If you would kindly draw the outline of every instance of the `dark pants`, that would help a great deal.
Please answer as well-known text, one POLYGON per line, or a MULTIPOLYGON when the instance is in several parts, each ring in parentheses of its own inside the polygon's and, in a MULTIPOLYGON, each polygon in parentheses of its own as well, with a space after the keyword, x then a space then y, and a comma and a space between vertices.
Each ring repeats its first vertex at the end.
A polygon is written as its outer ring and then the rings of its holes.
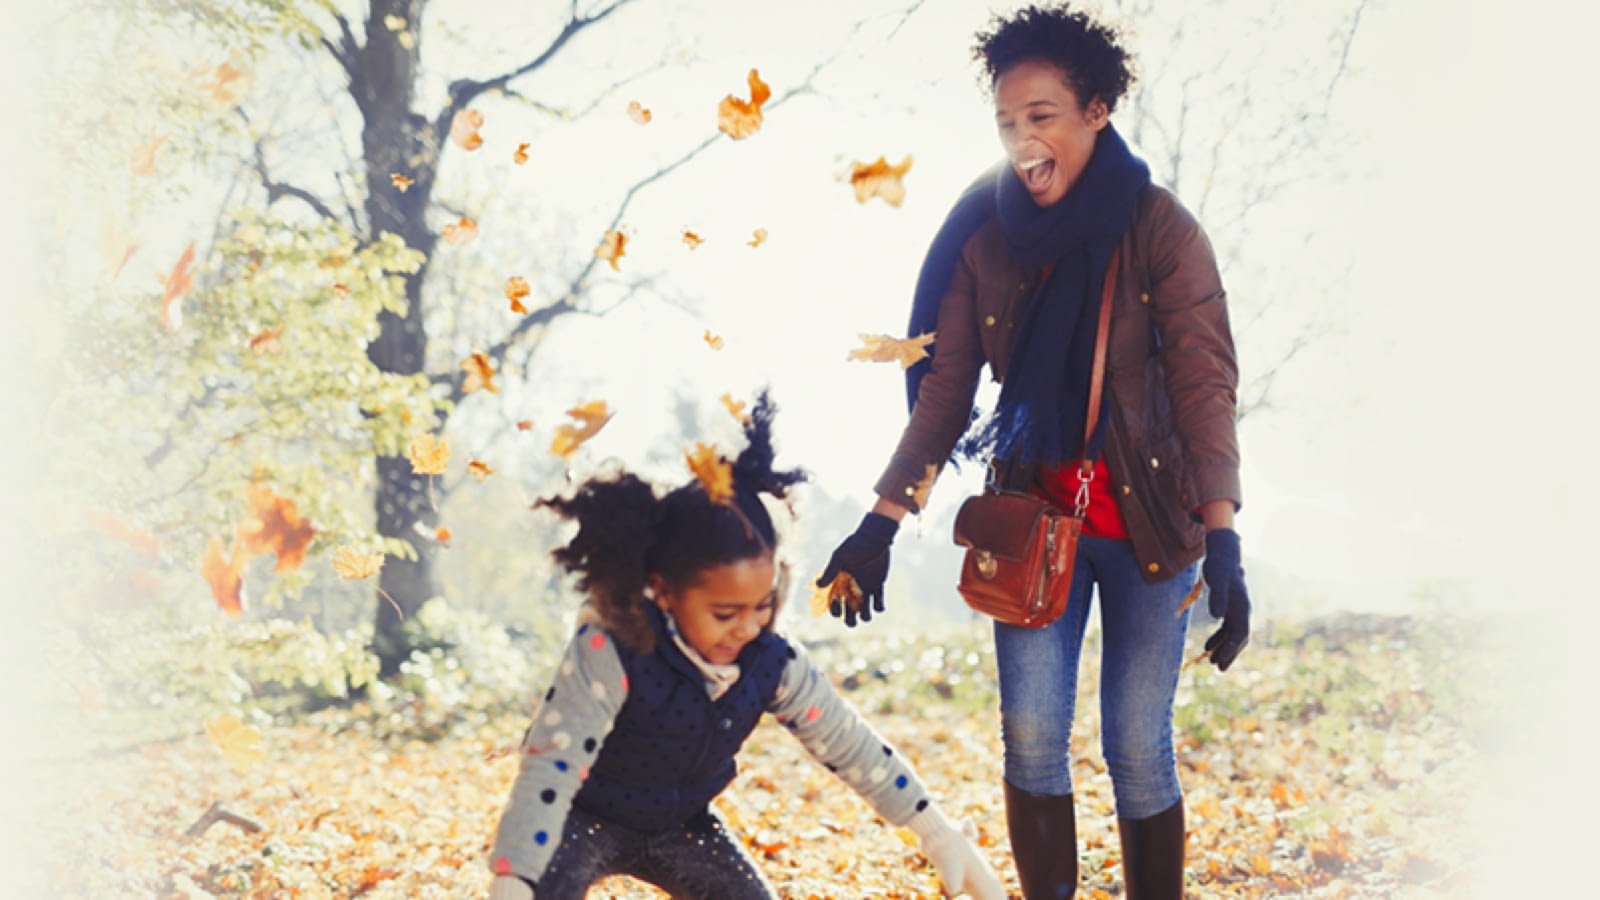
POLYGON ((592 884, 610 875, 626 875, 654 885, 668 892, 674 900, 775 900, 777 895, 738 840, 712 812, 699 813, 679 827, 657 832, 640 831, 600 819, 575 808, 569 812, 562 830, 561 841, 544 874, 537 880, 537 900, 583 900, 592 884))

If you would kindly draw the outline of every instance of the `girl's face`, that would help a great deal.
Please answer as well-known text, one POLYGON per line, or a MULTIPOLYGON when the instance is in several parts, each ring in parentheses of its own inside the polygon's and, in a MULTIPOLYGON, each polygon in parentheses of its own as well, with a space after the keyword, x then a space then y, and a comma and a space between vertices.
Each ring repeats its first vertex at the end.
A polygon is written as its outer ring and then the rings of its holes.
POLYGON ((1098 133, 1108 121, 1108 107, 1097 97, 1082 105, 1061 68, 1051 63, 1029 60, 1015 64, 995 80, 996 121, 1000 138, 1015 171, 1037 205, 1046 208, 1060 201, 1080 177, 1092 154, 1098 133))
POLYGON ((680 591, 671 591, 659 577, 652 576, 651 584, 658 606, 672 614, 685 641, 710 663, 724 665, 735 662, 743 647, 758 636, 772 621, 777 604, 776 567, 772 555, 765 555, 713 566, 702 571, 694 582, 680 591))

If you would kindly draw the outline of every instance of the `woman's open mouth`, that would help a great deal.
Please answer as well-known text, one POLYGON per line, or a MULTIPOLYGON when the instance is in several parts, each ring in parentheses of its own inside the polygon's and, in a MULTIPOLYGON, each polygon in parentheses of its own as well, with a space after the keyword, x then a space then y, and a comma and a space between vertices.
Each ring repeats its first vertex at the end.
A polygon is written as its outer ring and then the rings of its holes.
POLYGON ((1052 183, 1056 167, 1054 161, 1049 158, 1035 158, 1016 162, 1015 167, 1020 178, 1029 192, 1033 194, 1039 194, 1045 192, 1052 183))

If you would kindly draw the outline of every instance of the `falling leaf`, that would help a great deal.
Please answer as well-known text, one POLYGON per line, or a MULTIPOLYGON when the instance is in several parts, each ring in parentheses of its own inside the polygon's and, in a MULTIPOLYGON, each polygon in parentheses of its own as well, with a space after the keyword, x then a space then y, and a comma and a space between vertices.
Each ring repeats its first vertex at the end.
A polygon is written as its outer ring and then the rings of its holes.
POLYGON ((450 135, 452 142, 469 151, 479 148, 484 140, 478 132, 484 122, 483 113, 470 109, 464 109, 455 113, 451 123, 450 135))
POLYGON ((1180 605, 1174 615, 1175 618, 1182 615, 1182 613, 1195 603, 1201 595, 1204 585, 1203 580, 1197 580, 1194 585, 1180 605))
POLYGON ((107 264, 107 270, 104 276, 107 281, 113 281, 119 276, 129 260, 143 245, 129 236, 112 220, 108 218, 102 221, 99 230, 99 249, 107 264))
POLYGON ((499 388, 493 381, 495 373, 488 355, 482 352, 475 352, 467 359, 462 361, 460 365, 467 373, 463 381, 462 390, 466 393, 471 393, 481 388, 491 393, 499 393, 499 388))
POLYGON ((476 221, 468 217, 462 217, 459 222, 446 224, 442 230, 442 237, 448 243, 459 246, 470 242, 476 238, 479 230, 476 221))
POLYGON ((533 429, 534 423, 529 420, 520 420, 516 422, 516 428, 520 431, 529 431, 533 429))
POLYGON ((863 346, 848 353, 848 359, 875 362, 900 362, 902 369, 907 369, 927 356, 926 346, 934 341, 935 335, 931 331, 914 338, 898 339, 885 335, 857 334, 863 346))
POLYGON ((921 510, 925 508, 934 482, 940 468, 934 464, 928 464, 923 478, 915 486, 912 497, 917 509, 921 510))
POLYGON ((708 328, 703 335, 703 339, 711 350, 719 350, 723 348, 725 342, 721 336, 713 334, 708 328))
POLYGON ((453 534, 448 527, 441 526, 436 529, 433 535, 434 541, 444 547, 448 548, 453 540, 453 534))
POLYGON ((241 523, 237 533, 246 550, 253 554, 273 553, 278 557, 274 572, 283 572, 298 568, 303 562, 306 551, 317 532, 315 528, 301 516, 292 500, 276 495, 268 486, 253 484, 246 488, 246 495, 252 509, 252 515, 241 523))
POLYGON ((766 241, 768 237, 768 230, 762 227, 759 227, 753 230, 753 238, 747 243, 750 247, 754 248, 762 246, 766 241))
POLYGON ((479 460, 473 459, 468 462, 467 470, 481 485, 495 470, 485 463, 479 460))
POLYGON ((644 107, 637 101, 633 101, 628 104, 627 111, 628 115, 636 124, 643 125, 649 124, 652 118, 652 114, 650 110, 644 107))
POLYGON ((613 271, 619 271, 618 260, 625 255, 625 249, 628 238, 624 233, 619 230, 606 232, 601 244, 594 251, 594 256, 608 261, 613 271))
POLYGON ((188 86, 195 90, 202 102, 218 111, 230 110, 239 105, 253 86, 255 78, 255 69, 250 59, 242 51, 234 51, 228 60, 214 66, 203 66, 195 70, 187 80, 188 86))
POLYGON ((335 572, 342 580, 362 580, 376 575, 382 568, 385 558, 382 552, 364 552, 348 546, 336 548, 332 558, 332 565, 335 572))
POLYGON ((731 464, 717 454, 715 448, 702 442, 697 442, 693 451, 685 455, 685 460, 689 468, 714 503, 726 504, 732 501, 734 494, 731 464))
POLYGON ((531 145, 527 142, 519 143, 513 155, 513 160, 516 165, 523 165, 529 161, 529 155, 528 150, 531 145))
POLYGON ((682 239, 685 245, 691 250, 695 250, 701 244, 705 241, 695 232, 691 230, 685 229, 682 234, 682 239))
POLYGON ((265 752, 262 746, 263 736, 259 730, 242 722, 237 715, 225 714, 205 722, 205 733, 221 752, 227 764, 236 772, 243 774, 265 758, 265 752))
MULTIPOLYGON (((841 572, 828 584, 816 589, 811 596, 809 604, 812 615, 819 616, 828 612, 835 599, 851 609, 859 609, 862 595, 858 584, 849 572, 841 572)), ((820 578, 821 572, 815 577, 820 578)), ((815 584, 816 578, 811 582, 815 584)))
POLYGON ((127 544, 142 556, 152 562, 159 562, 161 543, 159 538, 147 531, 132 526, 120 519, 107 513, 91 511, 84 514, 85 521, 93 527, 127 544))
POLYGON ((349 287, 343 283, 335 283, 332 287, 333 292, 340 297, 347 297, 350 291, 349 287))
POLYGON ((157 153, 160 148, 168 139, 168 135, 160 135, 152 128, 150 140, 135 147, 130 151, 129 158, 130 170, 134 176, 141 177, 153 175, 155 171, 155 162, 157 153))
POLYGON ((524 315, 528 313, 528 309, 521 301, 531 294, 531 288, 527 281, 520 276, 513 276, 507 280, 505 287, 505 296, 509 299, 511 311, 524 315))
POLYGON ((854 163, 850 177, 858 203, 863 203, 875 196, 880 197, 891 206, 900 208, 905 196, 905 189, 901 180, 911 167, 913 157, 909 155, 897 166, 890 166, 882 155, 872 164, 854 163))
POLYGON ((730 94, 721 101, 718 111, 718 128, 735 140, 747 138, 759 129, 763 120, 762 106, 771 97, 770 87, 760 79, 757 68, 749 71, 747 79, 752 97, 748 102, 730 94))
POLYGON ((223 559, 221 538, 212 536, 201 561, 201 574, 210 587, 218 606, 228 615, 236 617, 241 614, 244 602, 242 572, 248 556, 237 542, 233 546, 227 559, 223 559))
POLYGON ((592 401, 583 405, 567 410, 566 414, 576 420, 578 424, 564 424, 557 426, 550 450, 552 454, 568 458, 585 442, 599 432, 615 413, 609 411, 604 401, 592 401))
POLYGON ((282 351, 282 346, 279 339, 285 326, 280 325, 274 329, 265 329, 252 336, 249 340, 249 348, 258 356, 262 356, 268 353, 278 353, 282 351))
POLYGON ((407 191, 414 183, 414 179, 408 177, 400 173, 391 173, 391 183, 403 193, 407 191))
POLYGON ((439 475, 444 473, 447 467, 450 453, 447 443, 441 441, 437 442, 431 433, 421 432, 414 437, 409 450, 409 457, 415 474, 439 475))
POLYGON ((732 398, 731 393, 725 392, 720 398, 723 405, 734 419, 742 424, 746 423, 750 420, 750 416, 745 410, 746 404, 741 401, 736 401, 732 398))
POLYGON ((176 303, 180 296, 192 287, 193 277, 188 269, 195 257, 195 242, 191 240, 170 274, 160 278, 165 287, 161 303, 160 322, 162 329, 170 333, 181 327, 183 319, 182 307, 176 303))
POLYGON ((384 25, 390 32, 398 32, 404 30, 407 25, 407 21, 404 17, 390 14, 384 16, 384 25))

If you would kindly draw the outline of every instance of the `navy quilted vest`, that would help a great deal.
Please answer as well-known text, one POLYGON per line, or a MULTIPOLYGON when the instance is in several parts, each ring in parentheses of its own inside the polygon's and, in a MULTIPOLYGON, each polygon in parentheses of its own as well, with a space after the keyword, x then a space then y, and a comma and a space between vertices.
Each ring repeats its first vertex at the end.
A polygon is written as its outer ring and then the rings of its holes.
POLYGON ((645 608, 657 635, 655 652, 642 656, 616 644, 629 682, 628 694, 582 788, 574 798, 574 806, 601 818, 641 830, 661 830, 677 826, 703 810, 736 776, 735 756, 772 701, 784 666, 793 655, 783 638, 766 631, 740 651, 741 677, 719 700, 711 701, 704 677, 680 651, 667 632, 663 614, 652 605, 645 608))

